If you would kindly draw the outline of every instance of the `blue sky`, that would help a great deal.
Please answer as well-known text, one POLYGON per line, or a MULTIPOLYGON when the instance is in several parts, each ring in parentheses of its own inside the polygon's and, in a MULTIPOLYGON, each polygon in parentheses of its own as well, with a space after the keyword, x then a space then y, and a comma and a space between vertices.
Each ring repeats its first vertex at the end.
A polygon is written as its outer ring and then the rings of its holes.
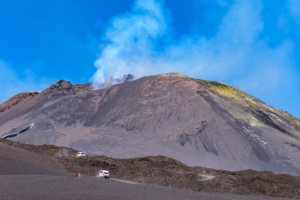
POLYGON ((1 90, 0 103, 6 100, 17 93, 25 91, 41 91, 59 79, 66 79, 75 84, 98 80, 107 76, 119 77, 126 73, 133 73, 139 76, 151 75, 168 72, 180 72, 195 78, 224 82, 237 87, 275 107, 286 111, 300 118, 300 1, 296 0, 191 0, 187 1, 177 0, 120 0, 110 1, 94 0, 84 1, 78 0, 74 1, 54 0, 50 1, 24 0, 1 0, 0 5, 0 86, 1 90))

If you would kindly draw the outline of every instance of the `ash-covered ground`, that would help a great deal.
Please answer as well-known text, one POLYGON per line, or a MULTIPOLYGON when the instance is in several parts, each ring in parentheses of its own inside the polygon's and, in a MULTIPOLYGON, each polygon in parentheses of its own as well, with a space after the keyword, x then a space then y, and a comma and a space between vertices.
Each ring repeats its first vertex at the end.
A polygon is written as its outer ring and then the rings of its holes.
POLYGON ((34 145, 50 144, 69 147, 95 155, 104 155, 115 158, 127 158, 162 155, 175 159, 189 166, 201 166, 209 168, 228 170, 232 171, 250 169, 261 171, 270 171, 280 174, 300 175, 300 120, 281 110, 274 108, 236 88, 219 82, 197 80, 178 73, 169 73, 154 76, 144 77, 137 80, 98 90, 91 90, 91 84, 86 84, 74 86, 69 82, 61 80, 37 95, 0 113, 0 136, 8 137, 12 140, 34 145))
POLYGON ((45 199, 59 198, 86 199, 186 199, 268 199, 259 196, 277 197, 295 199, 300 199, 300 177, 295 177, 288 175, 277 175, 271 172, 260 172, 249 170, 233 172, 199 167, 190 167, 180 162, 170 158, 162 156, 152 156, 128 159, 115 159, 104 156, 92 156, 77 158, 75 150, 70 148, 47 145, 36 146, 13 142, 8 140, 2 139, 0 142, 0 158, 1 162, 0 171, 0 181, 1 187, 0 196, 6 199, 15 199, 20 196, 23 199, 38 199, 42 197, 45 199), (94 177, 100 169, 105 169, 110 171, 110 177, 116 179, 133 181, 139 184, 130 184, 97 178, 94 177), (81 173, 85 175, 82 179, 72 177, 77 173, 81 173))

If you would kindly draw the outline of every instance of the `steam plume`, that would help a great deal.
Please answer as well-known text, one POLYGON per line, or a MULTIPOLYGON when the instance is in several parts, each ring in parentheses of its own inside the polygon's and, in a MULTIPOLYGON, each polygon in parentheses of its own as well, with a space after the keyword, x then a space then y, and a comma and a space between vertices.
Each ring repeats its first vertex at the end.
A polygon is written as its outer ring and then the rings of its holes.
POLYGON ((168 9, 164 8, 164 2, 155 0, 136 0, 133 5, 131 11, 114 18, 106 30, 105 39, 107 43, 95 65, 97 69, 91 80, 95 81, 101 80, 108 76, 119 78, 128 73, 134 74, 138 77, 169 72, 179 72, 192 77, 225 82, 237 86, 245 91, 266 101, 276 98, 279 105, 283 95, 279 96, 276 90, 280 87, 297 89, 294 85, 300 85, 297 77, 288 66, 293 66, 295 60, 291 56, 294 46, 293 42, 287 38, 282 40, 281 44, 271 48, 265 38, 260 38, 260 34, 264 29, 264 22, 261 16, 263 5, 263 0, 249 1, 245 0, 235 1, 230 5, 223 2, 223 6, 228 6, 228 11, 223 17, 219 30, 213 37, 207 38, 200 33, 183 35, 178 39, 172 38, 171 13, 168 9), (264 95, 267 91, 269 95, 264 95))
POLYGON ((128 73, 133 73, 134 75, 141 76, 149 73, 148 70, 153 65, 151 58, 156 57, 156 51, 155 53, 156 43, 168 32, 168 27, 165 16, 166 14, 163 8, 163 4, 154 0, 137 0, 132 7, 132 11, 123 15, 116 17, 113 21, 111 25, 107 30, 105 39, 106 39, 110 42, 103 51, 100 58, 95 63, 97 70, 93 77, 93 81, 100 81, 110 75, 114 78, 119 78, 128 73))

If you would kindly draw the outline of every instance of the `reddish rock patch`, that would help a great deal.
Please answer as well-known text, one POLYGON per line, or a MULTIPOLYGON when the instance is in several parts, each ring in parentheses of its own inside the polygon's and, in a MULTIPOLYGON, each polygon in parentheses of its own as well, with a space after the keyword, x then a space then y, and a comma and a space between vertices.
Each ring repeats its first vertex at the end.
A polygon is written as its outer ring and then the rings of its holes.
POLYGON ((40 93, 38 92, 22 92, 24 93, 20 93, 14 96, 8 100, 4 102, 0 105, 0 113, 5 112, 7 110, 11 109, 11 108, 20 104, 28 100, 33 98, 34 97, 40 93))

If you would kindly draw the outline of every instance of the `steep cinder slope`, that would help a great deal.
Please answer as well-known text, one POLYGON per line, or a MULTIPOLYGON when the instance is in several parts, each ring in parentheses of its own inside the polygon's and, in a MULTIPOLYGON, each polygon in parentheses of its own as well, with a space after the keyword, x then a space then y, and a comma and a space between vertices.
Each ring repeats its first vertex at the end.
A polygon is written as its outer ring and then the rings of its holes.
POLYGON ((0 135, 17 132, 30 124, 35 123, 32 128, 10 139, 32 144, 51 144, 71 147, 78 150, 84 150, 91 154, 103 155, 121 158, 126 158, 155 155, 164 155, 178 160, 191 166, 201 166, 219 169, 234 170, 250 169, 259 170, 268 170, 277 173, 300 174, 300 161, 299 120, 285 112, 273 108, 236 88, 220 83, 192 79, 184 75, 176 73, 169 73, 160 75, 145 77, 129 83, 117 85, 101 90, 93 90, 77 94, 66 89, 49 88, 34 98, 0 115, 0 135))

